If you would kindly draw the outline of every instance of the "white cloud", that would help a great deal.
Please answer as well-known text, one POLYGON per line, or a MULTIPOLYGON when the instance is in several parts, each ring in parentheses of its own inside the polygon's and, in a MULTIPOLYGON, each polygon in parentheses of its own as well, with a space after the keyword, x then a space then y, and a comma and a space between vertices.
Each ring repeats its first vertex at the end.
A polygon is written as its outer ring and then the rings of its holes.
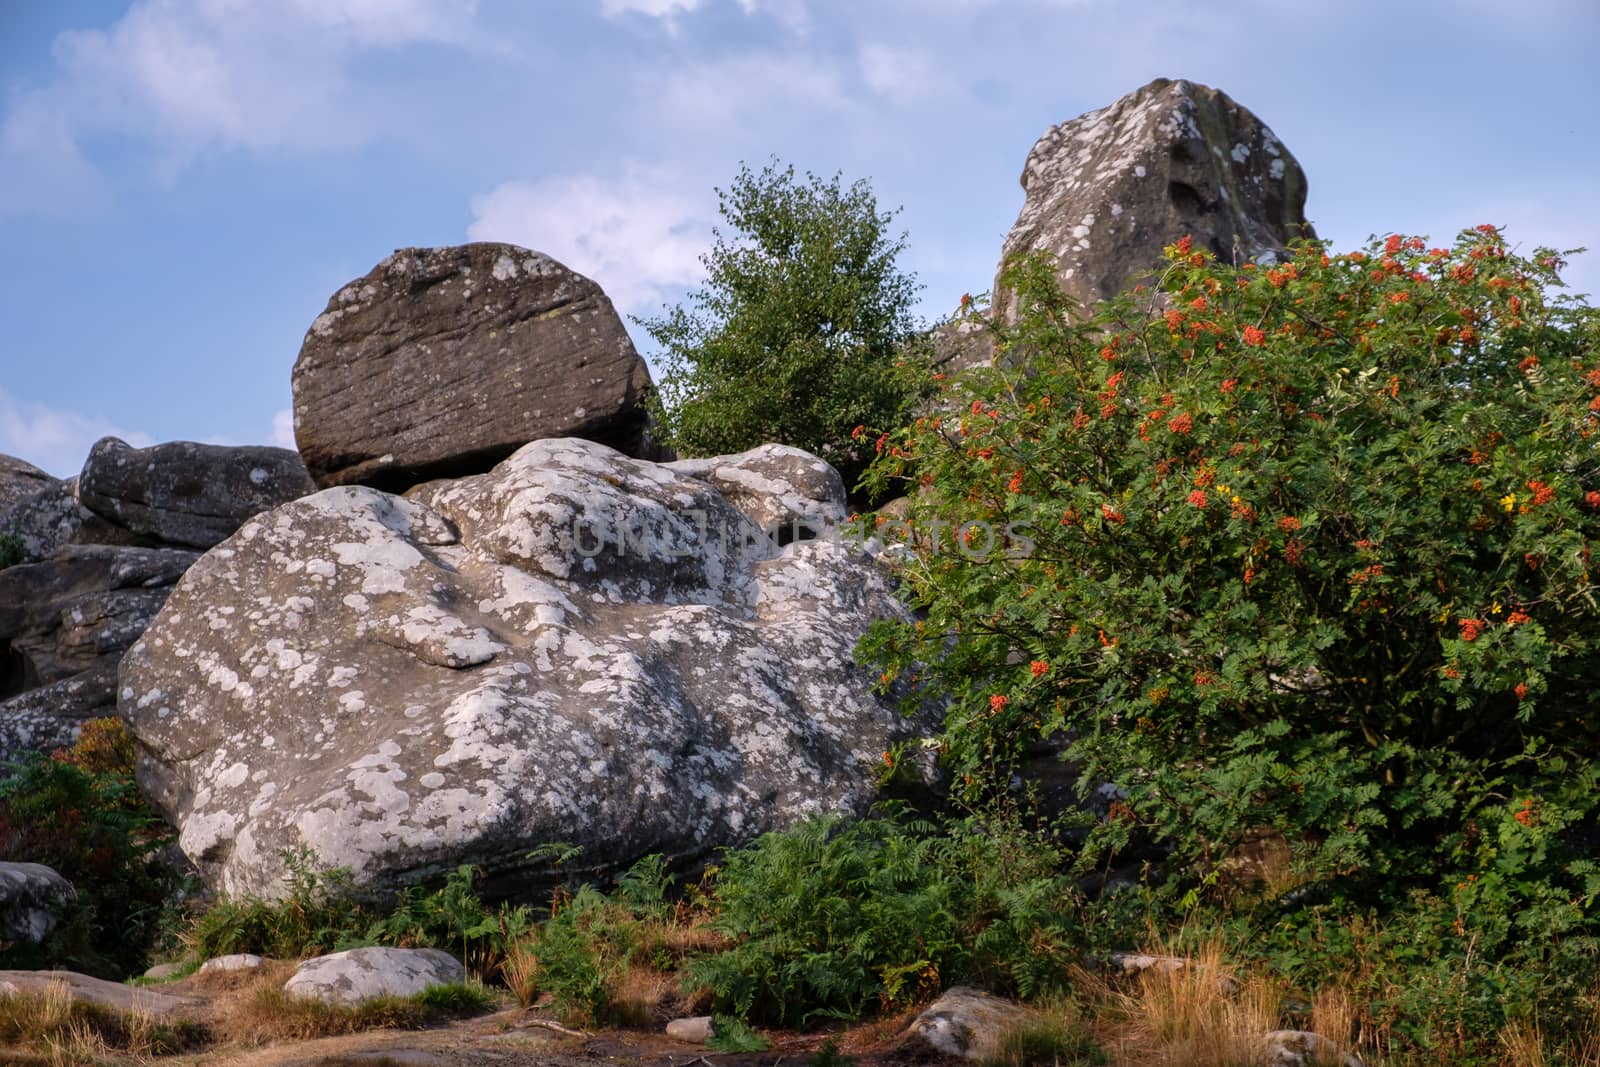
POLYGON ((269 442, 272 446, 294 450, 298 448, 295 436, 293 411, 288 409, 278 411, 274 414, 269 442))
POLYGON ((635 312, 654 311, 668 291, 695 284, 703 274, 697 258, 710 246, 710 219, 715 209, 708 196, 685 193, 681 185, 660 172, 634 171, 609 181, 590 176, 557 177, 534 182, 509 181, 472 200, 468 237, 475 241, 504 241, 541 251, 598 282, 620 310, 635 312))
POLYGON ((859 57, 862 79, 870 90, 900 102, 908 102, 924 95, 941 83, 939 68, 931 55, 923 51, 882 45, 870 44, 861 48, 859 57))
POLYGON ((25 460, 58 477, 71 477, 78 473, 93 443, 104 436, 117 436, 137 447, 147 447, 155 442, 149 435, 121 428, 102 417, 19 399, 0 389, 0 451, 25 460))
POLYGON ((669 18, 695 10, 700 6, 701 0, 601 0, 601 9, 604 17, 615 18, 624 14, 635 13, 658 18, 669 18))
POLYGON ((792 53, 760 52, 739 55, 723 61, 670 70, 663 83, 652 82, 650 94, 670 121, 697 129, 711 129, 743 122, 758 123, 769 130, 775 115, 786 115, 796 108, 837 111, 857 104, 840 69, 831 62, 792 53))
POLYGON ((0 210, 60 209, 51 178, 62 176, 81 186, 95 177, 82 148, 91 136, 110 133, 151 147, 163 170, 174 173, 198 154, 213 149, 290 152, 349 149, 404 129, 407 109, 391 106, 390 93, 401 83, 352 75, 352 62, 371 51, 420 44, 477 47, 473 24, 476 0, 140 0, 109 28, 65 31, 55 41, 56 79, 15 98, 0 120, 0 210))

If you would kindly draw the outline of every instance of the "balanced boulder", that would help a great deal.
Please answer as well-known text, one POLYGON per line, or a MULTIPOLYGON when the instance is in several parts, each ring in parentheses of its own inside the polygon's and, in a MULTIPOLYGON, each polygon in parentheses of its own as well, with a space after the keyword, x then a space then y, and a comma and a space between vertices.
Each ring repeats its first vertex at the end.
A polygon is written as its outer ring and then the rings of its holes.
POLYGON ((1063 289, 1085 305, 1115 295, 1140 278, 1148 278, 1162 262, 1164 247, 1187 236, 1225 262, 1261 261, 1279 255, 1292 239, 1316 237, 1304 214, 1307 178, 1285 145, 1253 114, 1221 91, 1183 80, 1158 79, 1106 106, 1047 130, 1029 153, 1021 178, 1026 200, 1006 239, 995 284, 993 314, 1008 322, 1014 315, 1013 298, 1002 282, 1011 261, 1030 250, 1043 250, 1055 256, 1063 289))
POLYGON ((253 515, 316 490, 300 457, 293 451, 265 446, 221 446, 179 441, 137 450, 116 437, 105 437, 94 445, 77 480, 78 500, 95 513, 139 535, 168 544, 207 548, 219 543, 253 515))
POLYGON ((309 849, 321 864, 349 868, 357 889, 379 896, 469 862, 482 868, 490 894, 533 894, 551 870, 534 850, 555 841, 583 849, 562 873, 606 878, 654 852, 683 864, 815 814, 863 811, 875 794, 870 765, 930 724, 902 718, 853 659, 854 644, 873 619, 903 611, 876 565, 855 546, 822 536, 845 519, 843 484, 826 463, 798 450, 770 445, 742 455, 673 466, 632 459, 599 443, 569 438, 532 442, 484 475, 422 485, 406 498, 359 486, 333 487, 256 517, 199 561, 121 664, 119 707, 140 746, 140 785, 179 829, 179 844, 216 886, 234 895, 283 893, 286 849, 309 849))
POLYGON ((482 473, 531 440, 564 436, 594 439, 635 455, 647 451, 645 397, 650 378, 610 301, 597 284, 542 254, 507 244, 479 243, 456 247, 401 249, 337 292, 311 325, 292 373, 298 448, 319 486, 359 484, 400 491, 429 479, 482 473))

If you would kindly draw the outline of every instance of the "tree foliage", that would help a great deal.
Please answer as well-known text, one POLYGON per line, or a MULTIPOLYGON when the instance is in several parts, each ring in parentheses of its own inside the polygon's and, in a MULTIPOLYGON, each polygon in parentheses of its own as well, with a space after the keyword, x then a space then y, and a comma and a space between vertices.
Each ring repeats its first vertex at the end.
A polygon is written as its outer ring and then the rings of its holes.
POLYGON ((770 164, 757 175, 744 166, 728 190, 718 190, 720 212, 730 231, 716 230, 714 247, 701 259, 708 273, 704 287, 690 295, 692 304, 640 323, 661 348, 657 361, 661 371, 656 416, 664 442, 684 454, 731 454, 771 440, 813 451, 838 466, 850 484, 872 455, 849 435, 856 425, 893 427, 904 424, 915 390, 894 369, 914 335, 915 279, 896 266, 906 238, 891 232, 893 213, 882 213, 864 180, 845 188, 840 177, 796 179, 793 168, 770 164))
POLYGON ((1561 295, 1556 252, 1514 255, 1494 227, 1479 227, 1445 250, 1397 235, 1345 256, 1305 243, 1283 265, 1231 267, 1180 241, 1157 291, 1130 295, 1083 320, 1040 259, 1021 264, 1010 279, 1023 311, 1015 325, 994 324, 1000 346, 1022 365, 950 383, 943 410, 890 439, 874 477, 919 486, 901 577, 923 617, 914 624, 884 623, 866 644, 892 677, 912 673, 951 703, 944 743, 951 768, 974 789, 1003 784, 1012 760, 1044 734, 1084 767, 1083 784, 1114 783, 1125 797, 1101 831, 1109 843, 1139 827, 1168 841, 1182 870, 1197 879, 1250 830, 1283 832, 1311 871, 1393 898, 1408 884, 1456 884, 1479 900, 1500 893, 1510 930, 1542 938, 1592 922, 1600 875, 1592 859, 1600 733, 1600 608, 1591 574, 1591 549, 1600 533, 1600 315, 1561 295), (976 533, 1010 525, 1015 534, 986 556, 957 550, 976 533))

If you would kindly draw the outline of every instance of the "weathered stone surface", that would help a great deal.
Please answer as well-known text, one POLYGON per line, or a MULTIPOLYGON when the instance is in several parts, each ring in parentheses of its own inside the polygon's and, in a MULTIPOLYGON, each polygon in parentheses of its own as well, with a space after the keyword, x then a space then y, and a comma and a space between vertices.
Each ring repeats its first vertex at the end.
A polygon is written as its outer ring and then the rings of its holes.
POLYGON ((903 720, 853 662, 853 646, 871 619, 902 610, 878 569, 859 551, 835 540, 803 540, 781 549, 754 528, 787 516, 804 516, 815 530, 845 518, 839 479, 818 458, 777 446, 684 468, 633 460, 593 442, 557 438, 528 445, 487 475, 425 485, 405 499, 354 485, 326 490, 260 516, 198 561, 122 664, 118 707, 141 745, 140 784, 180 829, 180 843, 215 885, 233 894, 282 892, 283 849, 307 845, 327 864, 352 868, 357 887, 380 894, 470 861, 487 871, 490 891, 533 892, 544 869, 528 850, 555 840, 583 847, 576 871, 602 877, 657 851, 683 862, 817 813, 863 810, 873 795, 864 767, 929 724, 903 720))
POLYGON ((135 533, 170 544, 208 549, 234 532, 247 519, 277 505, 314 492, 316 488, 297 452, 264 446, 230 447, 179 441, 138 449, 115 437, 104 437, 93 446, 77 481, 78 501, 95 513, 135 533))
POLYGON ((1313 1067, 1324 1064, 1340 1064, 1344 1067, 1364 1067, 1362 1062, 1356 1055, 1344 1053, 1334 1041, 1313 1032, 1304 1031, 1278 1030, 1264 1034, 1265 1056, 1264 1063, 1271 1067, 1313 1067))
POLYGON ((1253 114, 1220 91, 1184 80, 1158 79, 1109 105, 1052 128, 1031 149, 1021 178, 1026 200, 1005 242, 995 284, 993 314, 1004 321, 1013 318, 1012 297, 1000 280, 1013 257, 1035 248, 1055 254, 1064 290, 1085 304, 1114 295, 1161 264, 1163 248, 1186 235, 1227 263, 1276 257, 1290 239, 1316 236, 1304 215, 1307 179, 1287 147, 1253 114))
POLYGON ((125 1013, 139 1011, 164 1021, 180 1018, 201 1018, 210 1007, 205 997, 170 991, 131 986, 65 970, 32 971, 0 970, 0 983, 8 983, 21 993, 36 995, 59 995, 71 1000, 98 1004, 125 1013))
POLYGON ((0 570, 0 759, 13 758, 26 750, 44 750, 72 742, 83 719, 114 712, 116 662, 158 612, 173 585, 199 554, 186 550, 94 545, 61 546, 50 559, 0 570))
POLYGON ((76 500, 76 478, 50 484, 31 495, 18 499, 8 507, 0 507, 0 532, 14 535, 21 542, 24 562, 35 562, 49 558, 65 546, 76 544, 128 545, 133 541, 132 532, 104 521, 76 500))
POLYGON ((930 332, 931 363, 938 373, 953 374, 975 367, 994 365, 996 353, 994 338, 977 319, 963 319, 942 324, 930 332))
POLYGON ((976 1061, 998 1061, 1007 1033, 1027 1021, 1031 1013, 1026 1007, 1006 999, 965 987, 952 987, 912 1021, 903 1037, 910 1043, 923 1045, 941 1055, 976 1061))
POLYGON ((39 943, 55 928, 60 907, 75 896, 74 888, 56 871, 45 865, 34 863, 0 862, 0 943, 11 942, 39 943))
POLYGON ((293 371, 296 436, 301 454, 319 485, 362 484, 399 491, 427 480, 482 473, 531 440, 575 435, 610 444, 632 454, 645 454, 646 413, 641 403, 650 378, 610 301, 595 283, 542 254, 506 244, 480 243, 456 247, 399 250, 335 294, 309 330, 293 371))
POLYGON ((6 532, 5 515, 20 501, 35 495, 58 484, 58 480, 44 471, 16 457, 0 454, 0 533, 6 532))
POLYGON ((88 668, 68 677, 0 702, 0 760, 13 759, 26 752, 48 752, 74 744, 86 720, 116 715, 117 656, 111 655, 101 658, 88 668))
POLYGON ((284 985, 284 993, 299 999, 315 999, 342 1006, 355 1006, 366 1000, 382 996, 409 997, 432 987, 465 981, 465 968, 456 958, 441 950, 368 947, 313 958, 302 963, 284 985))

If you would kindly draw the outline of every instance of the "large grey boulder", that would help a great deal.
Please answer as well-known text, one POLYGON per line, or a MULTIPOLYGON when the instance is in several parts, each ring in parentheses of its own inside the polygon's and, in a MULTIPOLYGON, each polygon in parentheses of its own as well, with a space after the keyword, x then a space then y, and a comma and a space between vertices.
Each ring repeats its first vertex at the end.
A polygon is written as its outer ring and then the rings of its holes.
POLYGON ((359 484, 400 491, 429 479, 482 473, 531 440, 574 435, 607 443, 634 455, 647 452, 645 397, 650 375, 600 286, 542 254, 507 244, 479 243, 456 247, 401 249, 337 292, 309 330, 292 373, 296 433, 300 452, 319 486, 359 484))
POLYGON ((284 849, 308 846, 324 864, 351 868, 357 888, 378 895, 470 862, 487 872, 489 892, 534 892, 548 869, 528 852, 553 841, 584 849, 569 871, 603 878, 654 852, 690 864, 714 850, 816 814, 863 811, 874 795, 869 765, 929 724, 903 720, 853 660, 853 645, 873 618, 903 611, 877 567, 859 550, 838 540, 810 539, 846 517, 840 479, 820 459, 780 446, 676 467, 631 459, 596 442, 556 438, 527 445, 487 474, 426 484, 405 498, 358 486, 334 487, 257 517, 195 564, 121 665, 119 707, 141 747, 140 784, 180 830, 180 845, 216 886, 232 894, 283 892, 284 849), (801 539, 781 548, 757 527, 801 526, 801 539))
POLYGON ((435 986, 464 982, 466 970, 459 960, 442 950, 368 947, 339 952, 303 961, 284 985, 284 992, 294 999, 310 999, 351 1008, 367 1000, 385 996, 410 997, 435 986))
POLYGON ((95 513, 137 534, 165 543, 206 549, 222 541, 253 515, 315 491, 316 487, 297 452, 264 446, 221 446, 179 441, 138 449, 115 437, 104 437, 93 446, 76 483, 78 500, 95 513))
POLYGON ((27 751, 46 751, 73 741, 83 720, 116 713, 116 662, 156 614, 179 577, 199 555, 187 550, 68 544, 46 560, 0 570, 0 760, 12 759, 27 751))
POLYGON ((1021 253, 1040 248, 1056 256, 1063 289, 1085 305, 1116 294, 1163 263, 1163 248, 1187 235, 1226 262, 1261 260, 1278 255, 1291 239, 1316 236, 1303 214, 1308 182, 1288 148, 1255 115, 1218 90, 1184 80, 1157 79, 1109 105, 1049 129, 1030 151, 1021 178, 1026 200, 1005 242, 994 289, 993 315, 1008 322, 1014 316, 1013 297, 1000 280, 1011 261, 1021 253))
POLYGON ((60 907, 75 897, 75 891, 68 881, 52 868, 41 864, 0 861, 0 947, 9 942, 36 944, 44 940, 57 924, 60 907))

